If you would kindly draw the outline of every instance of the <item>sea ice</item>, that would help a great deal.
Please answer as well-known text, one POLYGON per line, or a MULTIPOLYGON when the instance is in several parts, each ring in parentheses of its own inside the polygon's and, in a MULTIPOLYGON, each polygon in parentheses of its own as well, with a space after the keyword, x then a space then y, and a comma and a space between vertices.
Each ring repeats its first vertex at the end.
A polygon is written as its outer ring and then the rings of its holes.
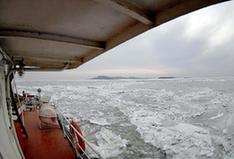
POLYGON ((143 158, 155 158, 149 155, 152 151, 152 147, 161 149, 165 154, 167 159, 206 159, 219 158, 230 159, 234 158, 234 97, 234 78, 229 79, 189 78, 188 79, 166 80, 112 80, 101 81, 97 80, 77 81, 19 81, 19 93, 24 90, 29 93, 36 94, 37 87, 42 89, 42 95, 51 96, 51 99, 62 112, 68 116, 78 118, 84 129, 85 135, 91 139, 92 143, 104 158, 118 158, 119 156, 128 154, 128 158, 137 158, 136 156, 143 158), (145 147, 140 147, 143 151, 137 151, 142 143, 135 144, 134 140, 142 141, 145 147), (126 130, 130 130, 133 132, 113 132, 120 128, 126 130), (126 146, 131 144, 131 147, 126 146))
POLYGON ((126 149, 126 144, 129 142, 125 139, 123 139, 119 136, 121 135, 117 135, 110 130, 106 129, 107 128, 102 128, 101 131, 96 134, 97 140, 97 144, 96 148, 103 158, 114 157, 120 154, 125 147, 126 149))

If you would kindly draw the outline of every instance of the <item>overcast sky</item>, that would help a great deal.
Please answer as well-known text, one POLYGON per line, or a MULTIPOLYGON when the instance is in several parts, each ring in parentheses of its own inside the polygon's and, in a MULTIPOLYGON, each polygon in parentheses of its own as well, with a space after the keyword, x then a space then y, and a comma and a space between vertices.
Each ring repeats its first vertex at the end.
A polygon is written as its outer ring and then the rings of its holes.
MULTIPOLYGON (((140 76, 156 76, 165 75, 192 76, 234 76, 234 2, 232 1, 208 7, 178 18, 144 33, 99 56, 76 69, 71 71, 66 71, 58 73, 53 73, 54 77, 61 76, 76 77, 74 78, 87 77, 98 75, 107 75, 140 76)), ((35 76, 36 75, 30 73, 26 76, 35 76)), ((49 74, 43 73, 44 77, 49 74)))

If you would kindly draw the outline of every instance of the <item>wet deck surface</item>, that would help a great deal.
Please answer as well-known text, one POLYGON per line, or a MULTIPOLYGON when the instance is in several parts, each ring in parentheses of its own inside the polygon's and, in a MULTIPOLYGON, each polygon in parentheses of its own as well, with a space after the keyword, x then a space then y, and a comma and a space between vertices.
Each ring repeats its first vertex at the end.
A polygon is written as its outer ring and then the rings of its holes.
POLYGON ((75 154, 72 148, 69 143, 63 136, 61 129, 55 128, 56 129, 51 129, 41 130, 39 127, 39 120, 37 112, 26 112, 24 113, 25 121, 25 126, 29 136, 27 140, 26 138, 25 145, 26 149, 25 154, 26 159, 76 159, 75 154))

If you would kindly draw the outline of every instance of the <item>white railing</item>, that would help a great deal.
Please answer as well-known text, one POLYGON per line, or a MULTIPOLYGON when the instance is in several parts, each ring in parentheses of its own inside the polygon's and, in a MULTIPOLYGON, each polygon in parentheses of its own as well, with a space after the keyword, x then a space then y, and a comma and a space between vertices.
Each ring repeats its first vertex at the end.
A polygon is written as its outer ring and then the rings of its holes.
POLYGON ((72 125, 71 124, 71 120, 68 119, 61 113, 62 112, 57 110, 58 114, 58 117, 60 121, 64 135, 64 137, 65 137, 69 140, 76 152, 77 157, 80 157, 82 159, 99 159, 103 159, 102 157, 89 141, 72 125), (88 149, 89 148, 91 151, 92 155, 96 155, 92 157, 90 157, 90 154, 86 153, 88 152, 84 150, 83 149, 77 142, 78 141, 74 141, 73 136, 73 134, 71 134, 71 130, 69 129, 73 129, 73 130, 77 136, 78 135, 84 141, 88 149), (81 151, 82 151, 82 153, 78 152, 81 151), (76 147, 78 146, 79 148, 76 147))

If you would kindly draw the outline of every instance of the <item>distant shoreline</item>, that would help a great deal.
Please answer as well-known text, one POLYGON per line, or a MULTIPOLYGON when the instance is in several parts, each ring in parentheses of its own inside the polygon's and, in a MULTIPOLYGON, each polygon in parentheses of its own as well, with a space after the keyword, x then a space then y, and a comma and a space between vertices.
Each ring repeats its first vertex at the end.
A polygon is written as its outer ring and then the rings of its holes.
POLYGON ((127 77, 117 76, 110 77, 112 76, 107 76, 101 75, 103 76, 97 76, 89 79, 96 80, 112 80, 127 79, 149 79, 151 78, 141 77, 135 77, 131 76, 127 77))
POLYGON ((97 76, 89 79, 94 80, 114 80, 129 79, 173 79, 178 78, 173 76, 168 76, 154 77, 148 78, 150 77, 139 77, 131 76, 127 77, 119 76, 111 76, 99 75, 101 76, 97 76))

